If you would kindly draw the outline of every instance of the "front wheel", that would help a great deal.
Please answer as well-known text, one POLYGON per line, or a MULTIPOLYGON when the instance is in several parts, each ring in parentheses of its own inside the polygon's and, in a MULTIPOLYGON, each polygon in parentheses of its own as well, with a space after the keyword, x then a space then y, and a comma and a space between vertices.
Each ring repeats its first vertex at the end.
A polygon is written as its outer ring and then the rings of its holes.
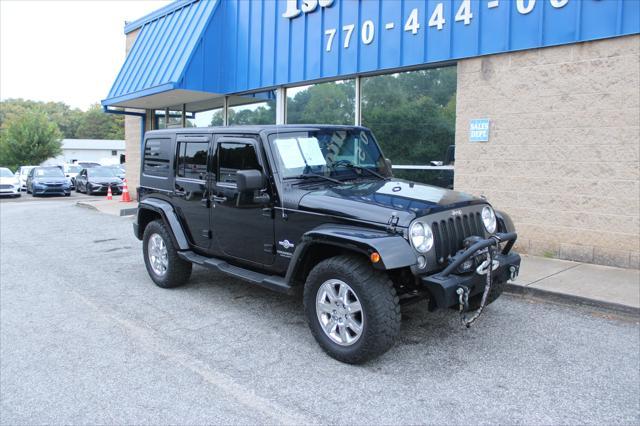
POLYGON ((363 363, 384 353, 392 347, 399 333, 401 316, 398 296, 389 277, 384 272, 375 270, 364 257, 346 255, 334 257, 321 262, 312 270, 307 279, 304 290, 304 303, 307 320, 313 335, 318 343, 327 354, 340 361, 353 364, 363 363))
POLYGON ((186 283, 190 277, 192 269, 192 264, 180 258, 174 245, 171 235, 164 224, 161 220, 156 220, 148 224, 144 231, 143 240, 143 250, 145 263, 148 273, 156 285, 163 288, 171 288, 180 286, 186 283))

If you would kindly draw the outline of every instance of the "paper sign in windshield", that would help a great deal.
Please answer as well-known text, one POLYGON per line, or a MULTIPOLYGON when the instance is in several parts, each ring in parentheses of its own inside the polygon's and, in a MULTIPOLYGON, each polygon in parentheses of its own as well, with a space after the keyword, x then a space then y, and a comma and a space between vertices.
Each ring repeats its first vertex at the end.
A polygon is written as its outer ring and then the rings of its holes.
POLYGON ((303 156, 305 161, 307 165, 312 166, 326 165, 326 161, 319 146, 319 141, 315 138, 298 138, 298 143, 303 156))
POLYGON ((291 169, 299 168, 307 166, 315 166, 326 165, 326 161, 319 146, 319 141, 315 138, 291 138, 287 139, 277 139, 275 143, 281 158, 286 168, 291 169))
POLYGON ((290 138, 292 139, 277 139, 275 143, 281 158, 286 168, 291 169, 300 168, 305 166, 305 161, 300 150, 296 139, 290 138))

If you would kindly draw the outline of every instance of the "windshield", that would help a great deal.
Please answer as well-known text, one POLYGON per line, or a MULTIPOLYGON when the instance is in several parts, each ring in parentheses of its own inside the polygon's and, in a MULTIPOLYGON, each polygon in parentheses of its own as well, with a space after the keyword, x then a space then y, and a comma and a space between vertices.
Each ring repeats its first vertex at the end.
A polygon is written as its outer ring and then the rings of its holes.
POLYGON ((20 174, 25 176, 29 174, 30 170, 31 170, 35 167, 22 167, 20 170, 20 174))
POLYGON ((7 168, 0 168, 0 177, 14 177, 14 174, 7 168))
POLYGON ((61 169, 57 167, 53 167, 55 168, 42 168, 36 169, 34 173, 36 177, 64 177, 64 175, 61 169))
POLYGON ((359 169, 364 168, 386 176, 392 175, 378 146, 370 132, 359 129, 348 130, 338 129, 323 129, 310 131, 273 134, 270 139, 283 178, 290 178, 299 177, 304 175, 311 176, 319 174, 339 179, 343 177, 352 178, 359 176, 359 169))
POLYGON ((95 167, 87 170, 89 176, 92 177, 114 177, 115 175, 113 169, 105 167, 95 167))
POLYGON ((66 168, 68 173, 79 173, 82 169, 82 167, 75 165, 68 165, 66 168))

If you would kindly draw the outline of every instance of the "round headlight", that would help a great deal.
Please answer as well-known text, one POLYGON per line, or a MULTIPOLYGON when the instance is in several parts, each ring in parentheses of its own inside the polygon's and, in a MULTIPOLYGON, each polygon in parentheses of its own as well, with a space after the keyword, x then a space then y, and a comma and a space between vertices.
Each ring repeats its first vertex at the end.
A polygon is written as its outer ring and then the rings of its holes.
POLYGON ((434 239, 432 231, 429 225, 425 224, 421 222, 414 222, 411 226, 409 231, 409 235, 411 243, 416 250, 421 253, 425 253, 430 250, 433 246, 434 239))
POLYGON ((496 231, 497 223, 495 213, 492 208, 487 206, 483 208, 482 213, 482 218, 484 225, 486 229, 489 233, 493 233, 496 231))

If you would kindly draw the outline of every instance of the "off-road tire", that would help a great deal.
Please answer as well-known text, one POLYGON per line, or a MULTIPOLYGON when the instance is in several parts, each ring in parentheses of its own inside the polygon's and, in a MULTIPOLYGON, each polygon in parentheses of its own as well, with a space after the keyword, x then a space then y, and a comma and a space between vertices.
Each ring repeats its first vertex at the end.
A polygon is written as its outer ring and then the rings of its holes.
POLYGON ((342 362, 353 364, 360 364, 372 359, 388 351, 394 344, 400 332, 401 314, 398 296, 388 275, 381 271, 375 270, 365 257, 352 255, 342 255, 324 260, 314 267, 308 276, 304 288, 304 308, 309 326, 314 337, 323 350, 330 356, 342 362), (331 279, 338 279, 348 284, 353 290, 361 304, 364 319, 362 333, 357 341, 349 346, 342 346, 332 341, 325 333, 318 319, 316 311, 316 298, 318 290, 322 284, 331 279))
POLYGON ((180 258, 178 255, 169 231, 162 220, 156 220, 149 223, 144 230, 143 239, 143 252, 145 264, 150 277, 155 284, 162 288, 174 288, 185 284, 190 277, 192 269, 192 264, 180 258), (162 238, 167 249, 168 261, 168 265, 167 270, 163 276, 157 275, 151 266, 148 254, 148 249, 149 239, 153 234, 157 234, 162 238))
MULTIPOLYGON (((493 280, 492 285, 487 298, 486 306, 492 303, 497 299, 498 299, 503 292, 506 285, 506 281, 499 282, 493 280)), ((481 293, 469 298, 468 305, 470 311, 474 311, 480 308, 482 296, 482 291, 481 293)), ((457 305, 454 309, 458 309, 457 305)))

